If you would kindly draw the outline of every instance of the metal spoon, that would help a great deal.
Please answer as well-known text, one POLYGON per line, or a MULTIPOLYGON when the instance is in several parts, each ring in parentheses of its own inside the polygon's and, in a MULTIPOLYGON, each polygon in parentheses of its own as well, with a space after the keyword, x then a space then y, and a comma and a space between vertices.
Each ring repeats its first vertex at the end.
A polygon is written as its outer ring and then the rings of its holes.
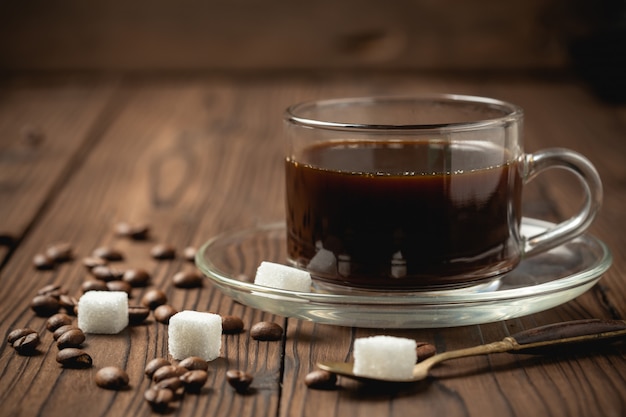
POLYGON ((335 362, 323 362, 317 364, 319 368, 342 376, 363 381, 408 382, 420 381, 427 378, 430 370, 434 365, 450 359, 504 352, 540 354, 554 351, 554 347, 570 344, 593 343, 603 341, 613 341, 626 335, 626 321, 614 320, 588 319, 552 324, 527 330, 505 338, 500 341, 468 348, 450 351, 437 354, 415 365, 411 379, 395 380, 397 379, 371 377, 353 374, 353 363, 335 362))

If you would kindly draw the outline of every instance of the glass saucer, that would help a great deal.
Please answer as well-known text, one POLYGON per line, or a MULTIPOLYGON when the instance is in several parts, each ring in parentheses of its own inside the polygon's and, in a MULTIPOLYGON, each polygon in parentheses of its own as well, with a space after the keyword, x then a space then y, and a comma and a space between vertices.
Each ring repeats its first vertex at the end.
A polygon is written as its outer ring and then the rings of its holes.
MULTIPOLYGON (((583 235, 550 251, 523 260, 515 270, 488 283, 460 289, 447 289, 404 292, 390 292, 314 283, 310 292, 292 292, 253 284, 256 269, 263 260, 286 264, 285 223, 273 223, 217 236, 203 245, 196 254, 196 265, 222 292, 245 305, 278 315, 308 320, 331 325, 376 328, 435 328, 471 325, 510 319, 549 309, 573 299, 590 289, 610 266, 612 259, 610 252, 604 243, 590 235, 583 235)), ((554 224, 525 217, 522 222, 522 235, 532 235, 549 228, 554 224)))

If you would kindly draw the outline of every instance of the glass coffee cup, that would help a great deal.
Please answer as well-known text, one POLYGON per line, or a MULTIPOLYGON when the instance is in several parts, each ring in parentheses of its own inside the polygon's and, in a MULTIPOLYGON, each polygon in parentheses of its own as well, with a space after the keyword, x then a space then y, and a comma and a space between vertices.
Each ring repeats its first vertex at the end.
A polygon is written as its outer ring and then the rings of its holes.
POLYGON ((380 290, 409 290, 438 287, 464 287, 499 277, 515 268, 523 258, 554 248, 581 234, 589 227, 601 205, 602 185, 596 170, 587 158, 571 150, 554 148, 526 154, 523 149, 523 110, 516 105, 489 98, 443 94, 417 97, 365 97, 314 101, 292 105, 285 113, 287 151, 285 159, 286 189, 287 258, 292 265, 309 270, 315 279, 331 284, 380 290), (574 173, 584 187, 584 204, 576 215, 534 236, 521 236, 523 187, 538 174, 549 168, 562 168, 574 173))

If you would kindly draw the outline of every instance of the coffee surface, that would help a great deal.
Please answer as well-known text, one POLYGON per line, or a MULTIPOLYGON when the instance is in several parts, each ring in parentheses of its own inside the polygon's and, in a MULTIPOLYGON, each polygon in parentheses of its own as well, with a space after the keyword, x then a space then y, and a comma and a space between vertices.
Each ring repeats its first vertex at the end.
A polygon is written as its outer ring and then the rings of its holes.
POLYGON ((439 142, 367 142, 345 141, 318 144, 307 149, 295 160, 287 158, 286 166, 288 257, 301 266, 309 266, 320 278, 366 287, 415 287, 444 284, 448 281, 458 281, 461 276, 468 280, 484 274, 485 269, 509 270, 519 257, 514 229, 520 220, 521 180, 515 162, 504 149, 475 142, 450 144, 439 142))

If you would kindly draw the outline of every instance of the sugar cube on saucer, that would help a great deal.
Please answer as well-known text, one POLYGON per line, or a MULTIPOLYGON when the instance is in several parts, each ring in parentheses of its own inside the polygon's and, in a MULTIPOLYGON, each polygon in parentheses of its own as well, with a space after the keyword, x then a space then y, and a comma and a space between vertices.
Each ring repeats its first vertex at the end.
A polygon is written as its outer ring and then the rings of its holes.
POLYGON ((88 291, 81 296, 78 302, 78 326, 84 333, 107 334, 117 334, 128 326, 129 319, 128 310, 128 294, 123 291, 88 291))
POLYGON ((412 371, 417 359, 417 354, 416 350, 417 344, 415 340, 398 337, 382 335, 355 339, 353 352, 354 360, 353 371, 355 375, 367 377, 371 377, 394 380, 410 379, 412 376, 412 371))
POLYGON ((207 361, 211 361, 219 357, 221 347, 222 327, 222 320, 221 316, 217 314, 187 310, 174 314, 170 319, 168 327, 168 345, 169 353, 174 359, 181 360, 193 356, 197 356, 202 358, 207 361))
POLYGON ((285 290, 303 292, 310 292, 312 280, 309 272, 285 265, 263 261, 258 268, 256 274, 254 284, 285 290))

